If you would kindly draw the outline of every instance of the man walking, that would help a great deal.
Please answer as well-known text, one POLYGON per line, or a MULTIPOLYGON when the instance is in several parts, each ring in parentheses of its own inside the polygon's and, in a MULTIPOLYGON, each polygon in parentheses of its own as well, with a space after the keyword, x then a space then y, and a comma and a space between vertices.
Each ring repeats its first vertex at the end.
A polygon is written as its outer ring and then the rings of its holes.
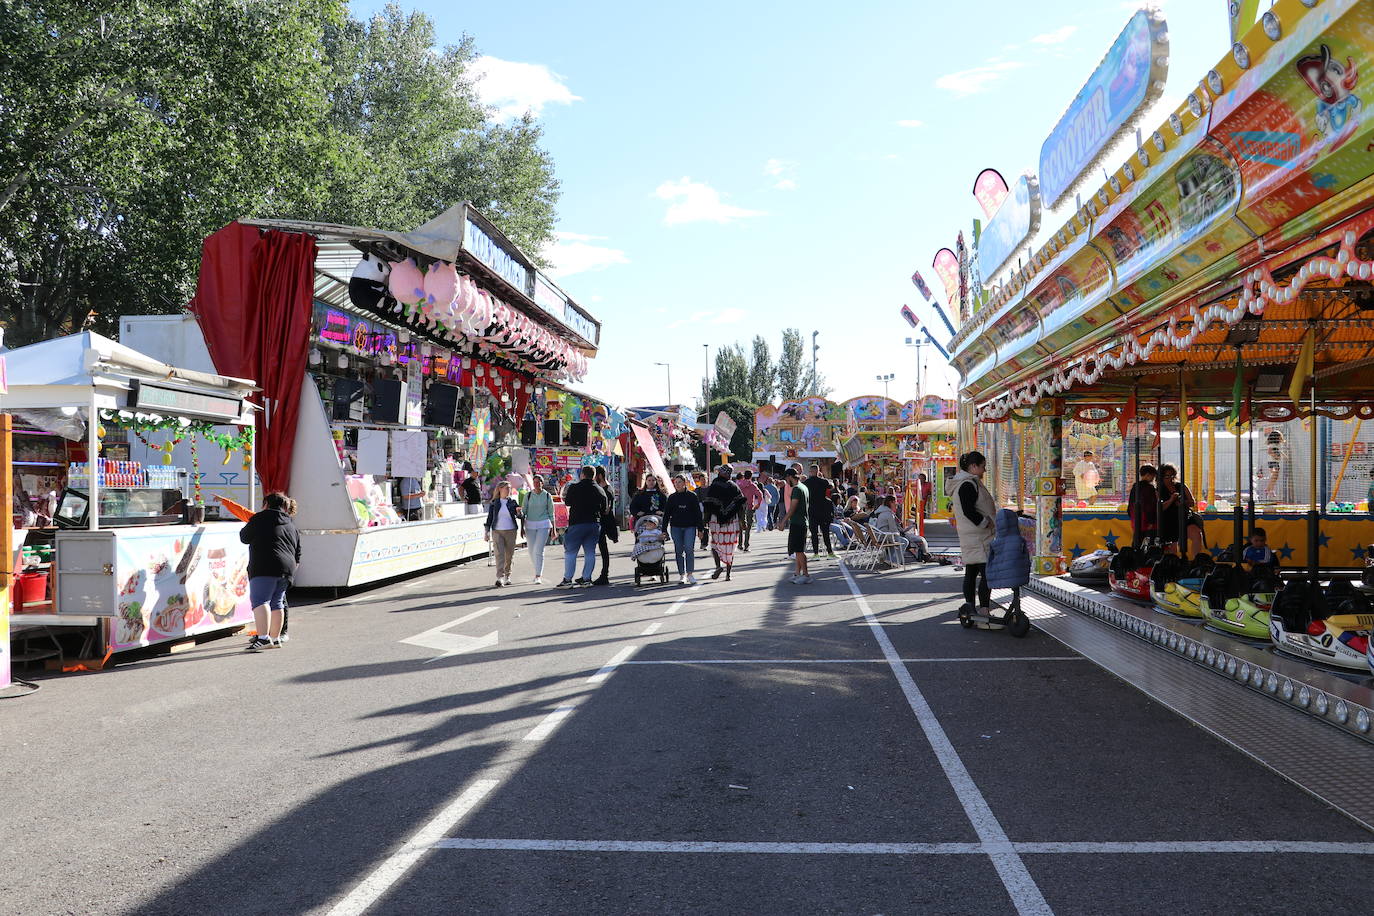
POLYGON ((794 467, 787 470, 786 481, 790 494, 788 507, 778 526, 788 532, 787 549, 795 564, 796 574, 789 580, 795 584, 808 584, 813 581, 809 574, 806 555, 806 540, 809 517, 809 490, 799 482, 799 473, 794 467))
POLYGON ((830 483, 819 475, 820 468, 817 463, 810 466, 811 474, 803 484, 808 491, 808 513, 813 555, 819 556, 819 545, 822 535, 829 555, 834 556, 829 525, 833 517, 833 505, 830 498, 830 483))
POLYGON ((766 501, 763 493, 753 479, 753 470, 746 469, 738 482, 738 486, 746 501, 747 512, 741 512, 740 539, 740 548, 742 552, 749 552, 753 522, 757 517, 757 513, 761 506, 766 505, 766 501))
POLYGON ((583 466, 579 480, 569 485, 564 491, 563 500, 568 509, 568 525, 564 532, 564 576, 558 587, 589 587, 596 560, 596 552, 601 533, 602 520, 607 510, 606 494, 594 481, 594 468, 583 466), (573 577, 579 552, 584 553, 583 574, 574 581, 573 577))
POLYGON ((778 511, 780 496, 777 486, 773 482, 769 474, 765 472, 760 475, 759 485, 764 495, 765 502, 760 506, 757 513, 758 531, 762 532, 769 529, 775 524, 778 511))

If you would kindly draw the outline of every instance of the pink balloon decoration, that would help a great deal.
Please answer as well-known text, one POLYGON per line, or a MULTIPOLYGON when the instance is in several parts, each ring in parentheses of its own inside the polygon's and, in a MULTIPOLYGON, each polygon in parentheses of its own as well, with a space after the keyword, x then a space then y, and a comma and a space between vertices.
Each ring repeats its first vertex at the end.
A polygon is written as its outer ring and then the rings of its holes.
POLYGON ((424 278, 414 260, 409 258, 402 262, 392 264, 388 282, 388 286, 393 296, 399 303, 410 305, 419 303, 426 295, 424 288, 424 278))

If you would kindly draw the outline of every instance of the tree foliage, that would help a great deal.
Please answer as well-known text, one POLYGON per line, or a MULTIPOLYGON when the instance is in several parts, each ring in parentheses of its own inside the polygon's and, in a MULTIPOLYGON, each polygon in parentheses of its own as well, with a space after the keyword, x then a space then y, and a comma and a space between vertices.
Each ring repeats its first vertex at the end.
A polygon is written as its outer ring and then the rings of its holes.
POLYGON ((806 364, 801 334, 797 329, 789 328, 783 331, 782 347, 776 370, 777 388, 779 399, 790 400, 805 397, 811 393, 805 389, 806 376, 809 368, 806 364))
POLYGON ((13 346, 69 332, 87 322, 108 334, 122 312, 177 312, 194 288, 201 239, 237 216, 299 218, 407 229, 465 198, 483 208, 521 248, 535 252, 551 235, 558 187, 536 123, 494 124, 476 98, 465 70, 474 53, 471 38, 454 47, 436 48, 431 20, 390 6, 365 24, 349 18, 344 0, 279 0, 269 3, 222 0, 111 0, 97 5, 65 0, 31 0, 4 7, 0 36, 7 63, 0 70, 0 316, 13 346))
POLYGON ((771 403, 776 385, 775 369, 768 344, 762 336, 756 335, 753 340, 748 369, 748 400, 758 405, 771 403))
POLYGON ((733 397, 748 401, 750 397, 749 368, 742 347, 737 343, 730 346, 718 348, 715 359, 715 377, 711 386, 711 401, 733 397))

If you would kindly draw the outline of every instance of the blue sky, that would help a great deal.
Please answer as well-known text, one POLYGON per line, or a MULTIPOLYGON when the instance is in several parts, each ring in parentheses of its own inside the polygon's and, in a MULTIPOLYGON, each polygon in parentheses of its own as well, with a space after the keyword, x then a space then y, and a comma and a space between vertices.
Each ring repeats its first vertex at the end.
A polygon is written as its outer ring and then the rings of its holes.
MULTIPOLYGON (((412 5, 432 16, 445 43, 470 33, 481 56, 483 99, 505 114, 533 109, 541 119, 563 188, 554 258, 561 286, 603 322, 602 348, 582 388, 624 405, 661 403, 669 396, 663 362, 671 363, 674 401, 700 393, 704 351, 763 334, 776 354, 784 326, 820 332, 819 366, 838 399, 885 392, 876 375, 894 373, 889 394, 903 399, 916 393, 916 351, 903 343, 913 333, 897 314, 905 303, 946 342, 948 334, 908 279, 919 268, 936 295, 943 293, 930 265, 934 253, 981 214, 970 192, 977 172, 995 166, 1009 179, 1036 167, 1040 144, 1139 4, 1116 0, 934 3, 699 2, 691 6, 634 3, 467 4, 422 0, 412 5)), ((1225 0, 1165 0, 1171 57, 1165 101, 1177 104, 1229 48, 1225 0)), ((951 396, 956 376, 928 346, 926 390, 951 396)), ((365 17, 382 3, 354 3, 354 14, 365 17)), ((1054 232, 1062 222, 1047 215, 1039 236, 1054 232)))

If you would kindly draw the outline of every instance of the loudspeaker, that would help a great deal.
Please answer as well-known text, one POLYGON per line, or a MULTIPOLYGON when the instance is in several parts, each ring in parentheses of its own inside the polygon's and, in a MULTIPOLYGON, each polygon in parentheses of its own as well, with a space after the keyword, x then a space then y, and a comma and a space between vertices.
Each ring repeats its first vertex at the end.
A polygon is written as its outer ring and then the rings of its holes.
POLYGON ((332 406, 332 419, 338 421, 363 421, 363 402, 364 384, 360 381, 344 378, 336 378, 333 383, 332 406))
POLYGON ((543 437, 545 446, 558 446, 562 444, 562 422, 558 419, 545 419, 543 426, 543 437))
POLYGON ((537 445, 538 429, 538 422, 533 418, 527 418, 522 421, 520 429, 520 445, 528 447, 537 445))
POLYGON ((581 422, 573 422, 570 427, 569 438, 569 444, 578 447, 585 447, 588 442, 589 423, 581 422))
POLYGON ((459 402, 461 395, 461 389, 455 386, 444 384, 432 384, 426 394, 424 417, 424 425, 451 428, 456 427, 459 402))
POLYGON ((373 382, 373 401, 370 420, 375 423, 400 424, 404 422, 407 393, 407 383, 399 380, 378 379, 373 382))

